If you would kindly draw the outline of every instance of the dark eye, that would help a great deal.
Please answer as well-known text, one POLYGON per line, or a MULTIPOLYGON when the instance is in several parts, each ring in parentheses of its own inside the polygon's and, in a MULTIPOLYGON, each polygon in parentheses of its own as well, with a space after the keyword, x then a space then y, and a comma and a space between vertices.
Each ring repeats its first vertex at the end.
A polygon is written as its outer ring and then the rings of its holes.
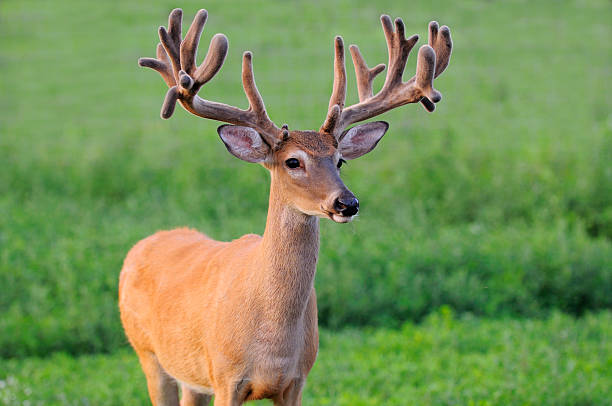
POLYGON ((340 167, 344 164, 342 163, 346 163, 346 161, 344 159, 340 158, 337 164, 337 168, 342 168, 340 167))
POLYGON ((300 165, 300 163, 298 159, 294 158, 290 158, 286 160, 285 163, 288 168, 294 169, 299 167, 300 165))

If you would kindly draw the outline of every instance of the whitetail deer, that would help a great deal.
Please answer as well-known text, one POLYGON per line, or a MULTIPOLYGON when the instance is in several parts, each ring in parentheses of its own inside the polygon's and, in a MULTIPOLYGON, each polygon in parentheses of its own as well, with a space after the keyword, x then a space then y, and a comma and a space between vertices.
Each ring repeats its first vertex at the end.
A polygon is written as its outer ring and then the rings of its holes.
POLYGON ((270 120, 254 81, 251 52, 244 52, 241 78, 250 107, 246 110, 200 98, 197 93, 222 67, 228 48, 227 38, 222 34, 215 34, 203 63, 196 68, 195 60, 199 39, 208 14, 204 9, 198 12, 185 37, 181 42, 182 10, 176 9, 170 13, 168 30, 160 26, 157 59, 141 58, 139 64, 159 72, 169 87, 161 112, 163 118, 170 118, 177 101, 188 111, 198 116, 232 124, 219 127, 218 132, 229 152, 242 160, 260 163, 272 173, 268 214, 264 236, 246 235, 231 242, 215 241, 194 230, 184 229, 158 232, 135 245, 125 259, 120 278, 119 303, 124 329, 139 358, 147 379, 150 397, 154 405, 178 405, 178 384, 182 389, 181 405, 207 405, 214 393, 216 405, 239 405, 248 400, 270 398, 277 405, 299 405, 305 379, 314 363, 318 349, 317 313, 314 280, 319 248, 319 217, 327 217, 338 223, 349 222, 358 212, 359 202, 340 179, 339 169, 345 159, 355 159, 372 150, 388 128, 387 122, 372 122, 345 129, 350 125, 370 118, 407 103, 421 102, 429 112, 442 97, 432 86, 433 80, 448 66, 452 45, 449 29, 434 22, 429 24, 429 44, 419 49, 416 75, 405 83, 401 80, 408 55, 418 39, 416 35, 405 39, 403 21, 382 15, 381 20, 389 52, 389 68, 381 91, 372 95, 372 80, 386 68, 382 64, 368 69, 356 45, 350 48, 356 72, 359 103, 345 108, 346 78, 342 37, 335 37, 334 85, 326 119, 318 131, 290 131, 286 125, 279 128, 270 120))

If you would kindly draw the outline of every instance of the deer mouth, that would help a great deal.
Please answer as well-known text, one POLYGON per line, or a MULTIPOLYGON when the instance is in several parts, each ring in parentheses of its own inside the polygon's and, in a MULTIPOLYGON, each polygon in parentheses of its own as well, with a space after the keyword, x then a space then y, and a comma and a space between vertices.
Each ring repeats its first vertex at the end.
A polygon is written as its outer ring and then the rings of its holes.
POLYGON ((328 210, 322 209, 322 210, 326 215, 329 218, 333 221, 337 223, 347 223, 352 221, 356 215, 344 215, 340 213, 333 212, 328 210))
POLYGON ((336 222, 339 223, 346 223, 350 222, 354 219, 355 215, 347 216, 336 214, 332 214, 331 219, 336 222))

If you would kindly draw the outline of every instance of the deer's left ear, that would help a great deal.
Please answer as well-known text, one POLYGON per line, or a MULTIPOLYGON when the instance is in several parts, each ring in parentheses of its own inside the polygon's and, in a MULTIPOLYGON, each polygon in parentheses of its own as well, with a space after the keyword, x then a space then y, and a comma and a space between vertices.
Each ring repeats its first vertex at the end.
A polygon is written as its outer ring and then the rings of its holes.
POLYGON ((345 159, 355 159, 373 150, 377 144, 387 131, 389 124, 383 121, 378 121, 376 122, 371 122, 355 126, 347 130, 340 136, 338 149, 345 159))
POLYGON ((229 152, 240 159, 249 162, 261 162, 265 160, 270 150, 269 146, 263 141, 259 133, 255 130, 249 127, 230 125, 221 125, 217 130, 219 135, 229 152))

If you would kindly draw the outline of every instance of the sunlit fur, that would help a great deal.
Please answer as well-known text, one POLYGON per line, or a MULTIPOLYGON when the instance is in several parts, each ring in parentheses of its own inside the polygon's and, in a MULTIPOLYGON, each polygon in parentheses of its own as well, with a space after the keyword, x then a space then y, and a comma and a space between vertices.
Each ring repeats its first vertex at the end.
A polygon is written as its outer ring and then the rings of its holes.
POLYGON ((314 280, 319 247, 319 216, 324 216, 335 196, 345 188, 338 175, 336 142, 333 137, 320 136, 317 132, 294 132, 262 163, 272 173, 268 216, 264 236, 247 235, 231 242, 215 241, 196 231, 185 228, 159 232, 141 241, 129 251, 121 273, 119 299, 122 320, 127 336, 138 355, 146 375, 152 400, 155 405, 175 405, 178 398, 176 382, 183 384, 183 405, 208 404, 210 393, 215 392, 215 405, 238 405, 249 399, 272 398, 276 405, 299 405, 304 381, 316 358, 318 346, 317 316, 314 280), (283 164, 287 158, 299 154, 307 154, 305 174, 297 177, 283 164))

